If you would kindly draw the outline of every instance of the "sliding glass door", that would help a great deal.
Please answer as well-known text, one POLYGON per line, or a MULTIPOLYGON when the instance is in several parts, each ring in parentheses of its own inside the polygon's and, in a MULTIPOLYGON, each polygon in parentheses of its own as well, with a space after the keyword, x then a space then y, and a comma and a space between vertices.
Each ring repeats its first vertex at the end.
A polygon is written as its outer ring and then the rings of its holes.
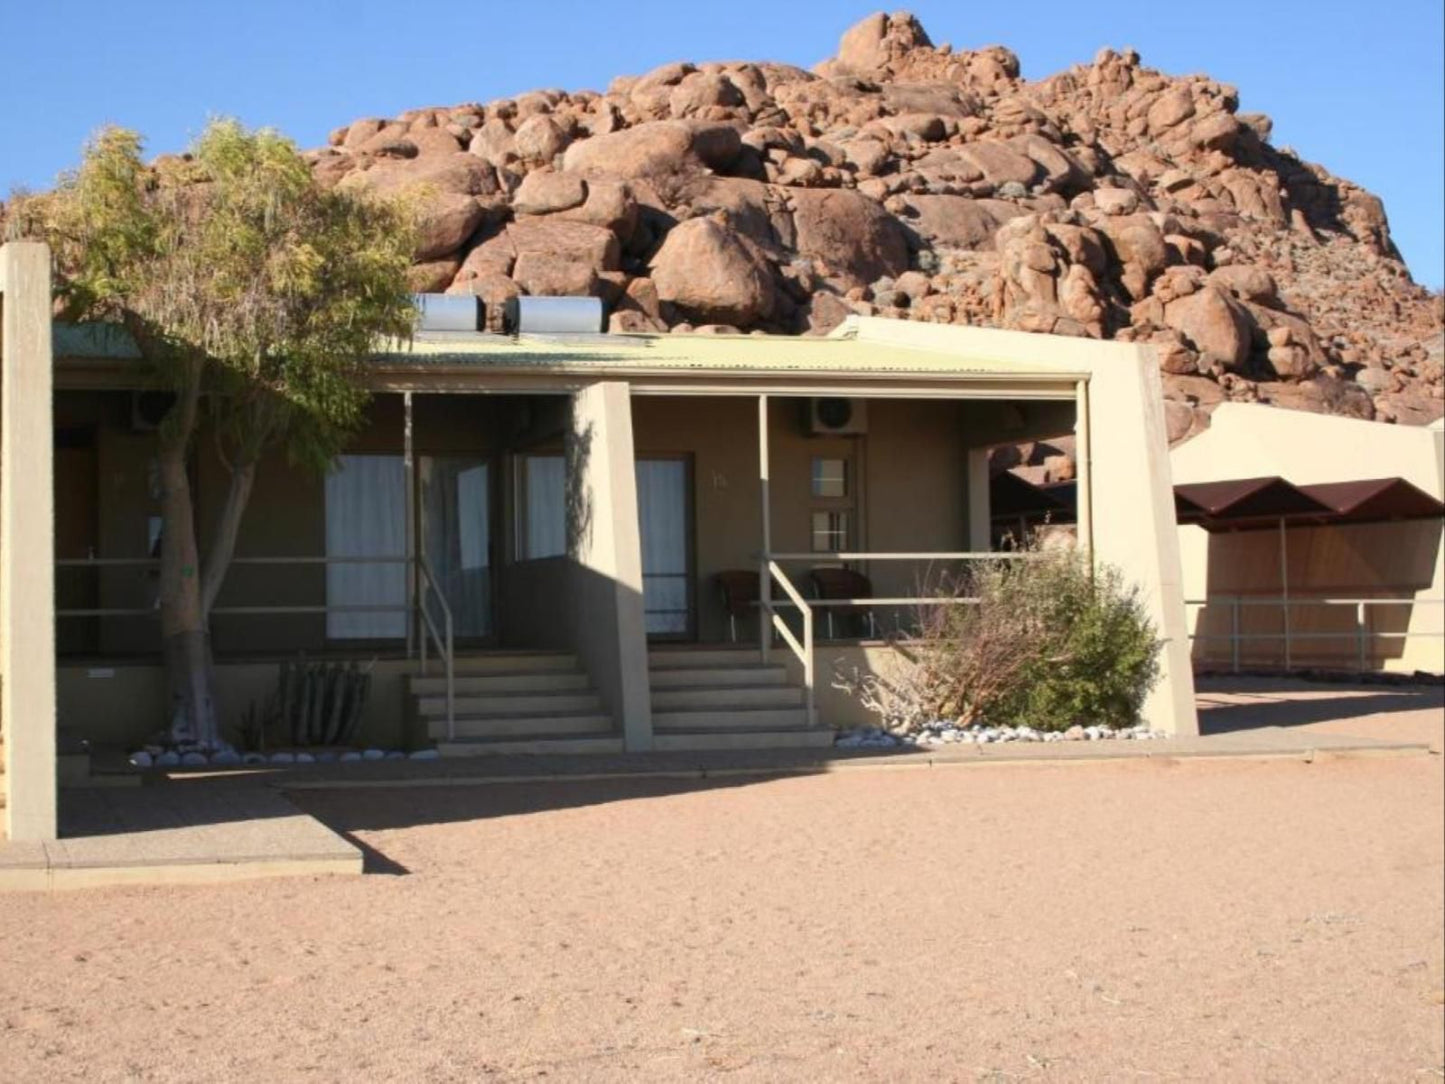
POLYGON ((637 493, 644 592, 645 625, 648 635, 684 638, 692 632, 689 462, 684 458, 640 458, 636 463, 637 493))
MULTIPOLYGON (((420 457, 419 464, 422 550, 451 611, 455 636, 460 639, 481 639, 492 633, 492 586, 490 482, 490 464, 484 459, 455 456, 420 457)), ((441 608, 434 606, 430 612, 439 621, 441 608)))

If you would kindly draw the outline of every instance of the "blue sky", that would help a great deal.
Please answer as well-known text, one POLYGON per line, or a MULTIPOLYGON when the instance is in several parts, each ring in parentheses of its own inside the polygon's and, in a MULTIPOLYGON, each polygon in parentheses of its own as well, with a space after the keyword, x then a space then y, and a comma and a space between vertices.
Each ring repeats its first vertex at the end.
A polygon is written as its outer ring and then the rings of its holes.
MULTIPOLYGON (((105 122, 141 130, 153 151, 180 149, 215 113, 280 128, 304 146, 320 145, 329 130, 359 116, 392 114, 411 107, 481 101, 538 87, 602 88, 614 74, 635 73, 675 59, 776 59, 808 66, 833 53, 842 30, 879 4, 849 0, 732 0, 726 3, 533 1, 387 4, 368 0, 245 0, 236 4, 199 0, 0 0, 6 10, 7 53, 0 90, 0 189, 48 186, 57 172, 76 163, 85 136, 105 122)), ((935 41, 961 48, 1003 43, 1020 55, 1026 77, 1037 78, 1090 58, 1103 45, 1136 47, 1148 65, 1173 73, 1205 72, 1240 89, 1242 110, 1267 112, 1275 119, 1274 140, 1383 196, 1396 240, 1417 280, 1437 288, 1445 284, 1445 6, 1438 0, 1395 0, 1367 5, 1326 0, 1215 0, 1207 4, 1168 4, 1153 0, 1114 0, 1109 4, 917 2, 911 5, 935 41)))

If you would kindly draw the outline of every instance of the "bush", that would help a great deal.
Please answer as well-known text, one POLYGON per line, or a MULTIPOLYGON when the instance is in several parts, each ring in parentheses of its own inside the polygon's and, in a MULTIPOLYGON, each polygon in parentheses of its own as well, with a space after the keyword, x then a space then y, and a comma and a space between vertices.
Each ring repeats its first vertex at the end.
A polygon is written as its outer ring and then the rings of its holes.
POLYGON ((1137 591, 1116 568, 1101 564, 1092 569, 1074 549, 1041 549, 1035 542, 1024 549, 1025 559, 982 562, 965 576, 943 579, 928 595, 959 600, 925 607, 916 639, 899 647, 910 660, 893 674, 840 677, 839 685, 856 694, 893 732, 910 732, 942 719, 966 725, 1028 726, 1041 730, 1064 730, 1076 724, 1121 727, 1136 724, 1143 701, 1157 680, 1160 643, 1137 591))

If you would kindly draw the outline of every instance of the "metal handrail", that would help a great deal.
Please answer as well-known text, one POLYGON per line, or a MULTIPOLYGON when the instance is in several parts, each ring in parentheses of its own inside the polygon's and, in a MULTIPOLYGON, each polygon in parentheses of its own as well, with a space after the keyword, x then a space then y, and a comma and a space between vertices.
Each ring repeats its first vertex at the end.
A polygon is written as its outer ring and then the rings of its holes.
MULTIPOLYGON (((801 644, 776 609, 769 589, 760 602, 771 619, 771 624, 803 665, 807 726, 812 727, 816 724, 814 641, 812 608, 774 560, 765 560, 760 569, 765 580, 777 582, 803 616, 803 639, 801 644)), ((763 661, 767 659, 769 637, 765 636, 761 648, 763 661)))
POLYGON ((852 561, 897 560, 915 561, 922 560, 1026 560, 1037 559, 1040 555, 1034 552, 982 551, 896 552, 870 552, 839 551, 835 552, 799 552, 771 553, 765 556, 776 561, 852 561))
MULTIPOLYGON (((443 660, 445 680, 445 700, 448 741, 455 739, 454 623, 451 608, 425 555, 418 553, 415 564, 425 580, 423 589, 417 593, 417 608, 425 630, 435 639, 443 660), (427 605, 428 594, 436 597, 441 606, 445 633, 444 640, 439 636, 427 605)), ((427 665, 427 638, 425 634, 419 637, 420 661, 421 672, 425 676, 427 665)))
MULTIPOLYGON (((439 630, 426 602, 426 590, 418 594, 415 608, 424 632, 419 638, 419 658, 422 675, 427 671, 427 631, 435 643, 444 663, 447 730, 449 740, 455 737, 455 654, 453 614, 433 570, 423 555, 417 555, 415 564, 441 606, 443 628, 439 630)), ((408 603, 370 605, 330 605, 212 606, 211 615, 246 615, 250 616, 346 613, 406 613, 413 607, 408 603)), ((414 559, 403 556, 384 556, 370 557, 297 555, 270 557, 235 557, 231 565, 323 565, 340 564, 363 565, 412 564, 414 559)), ((88 558, 57 558, 56 567, 135 567, 156 568, 160 566, 159 558, 88 558)), ((159 611, 153 607, 148 609, 126 608, 56 608, 56 618, 95 617, 157 617, 159 611)))
POLYGON ((1411 606, 1426 605, 1445 605, 1445 598, 1360 597, 1342 598, 1327 596, 1261 596, 1220 595, 1184 600, 1185 607, 1201 607, 1226 604, 1230 610, 1231 628, 1229 633, 1190 633, 1189 640, 1204 642, 1228 641, 1231 647, 1231 667, 1236 673, 1241 669, 1240 643, 1252 641, 1284 641, 1285 669, 1292 668, 1292 644, 1298 640, 1339 640, 1353 635, 1356 645, 1357 668, 1361 673, 1368 669, 1367 643, 1376 640, 1396 640, 1445 638, 1445 631, 1409 631, 1401 632, 1379 631, 1369 628, 1367 607, 1379 605, 1411 606), (1355 628, 1321 632, 1297 632, 1292 629, 1287 619, 1289 610, 1298 606, 1334 607, 1349 606, 1355 607, 1355 628), (1280 607, 1287 618, 1282 632, 1246 633, 1240 631, 1241 608, 1246 606, 1280 607))

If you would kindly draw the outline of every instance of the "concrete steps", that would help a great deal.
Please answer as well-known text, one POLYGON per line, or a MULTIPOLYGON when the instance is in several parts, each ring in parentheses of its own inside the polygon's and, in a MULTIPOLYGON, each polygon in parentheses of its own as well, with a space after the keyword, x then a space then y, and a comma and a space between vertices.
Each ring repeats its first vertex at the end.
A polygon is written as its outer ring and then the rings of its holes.
POLYGON ((676 731, 655 734, 653 749, 662 752, 691 751, 748 750, 779 748, 823 748, 833 746, 834 734, 830 728, 808 728, 747 732, 711 730, 694 732, 676 731))
POLYGON ((706 686, 666 686, 653 688, 651 698, 654 713, 714 709, 741 708, 802 708, 806 700, 803 687, 787 684, 775 683, 762 685, 706 686))
POLYGON ((446 717, 445 678, 433 671, 426 676, 409 676, 408 689, 413 716, 444 757, 515 753, 615 752, 622 749, 614 724, 574 654, 559 652, 491 652, 456 658, 454 666, 454 727, 449 735, 446 717))
POLYGON ((479 738, 451 741, 439 741, 436 746, 443 758, 496 755, 583 754, 587 753, 614 754, 623 752, 623 740, 619 737, 602 737, 590 735, 555 735, 544 738, 479 738))
POLYGON ((833 743, 832 729, 809 725, 804 688, 790 682, 787 668, 779 663, 763 663, 757 649, 654 649, 649 657, 654 749, 661 751, 695 751, 775 748, 826 747, 833 743))

